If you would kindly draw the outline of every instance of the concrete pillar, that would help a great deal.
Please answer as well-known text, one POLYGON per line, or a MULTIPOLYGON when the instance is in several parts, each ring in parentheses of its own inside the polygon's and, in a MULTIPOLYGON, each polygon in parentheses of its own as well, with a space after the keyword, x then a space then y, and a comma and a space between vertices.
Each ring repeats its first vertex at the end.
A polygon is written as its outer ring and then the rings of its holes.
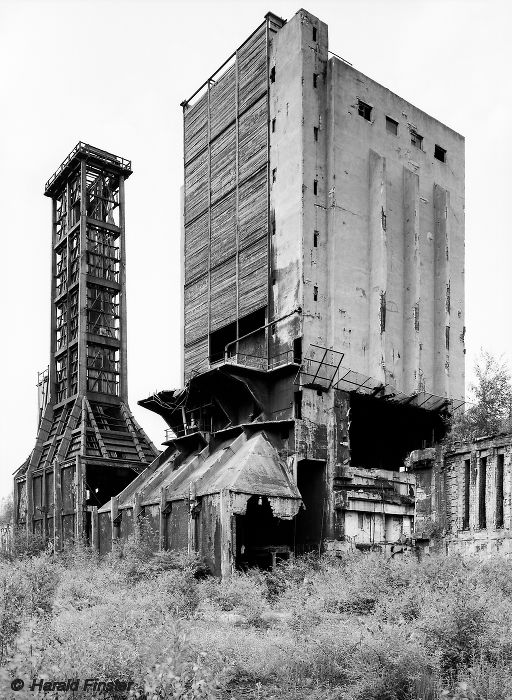
POLYGON ((220 559, 221 557, 220 565, 221 575, 222 579, 230 577, 233 571, 232 533, 231 522, 232 515, 231 508, 231 501, 229 489, 223 489, 220 493, 219 515, 221 536, 220 559))

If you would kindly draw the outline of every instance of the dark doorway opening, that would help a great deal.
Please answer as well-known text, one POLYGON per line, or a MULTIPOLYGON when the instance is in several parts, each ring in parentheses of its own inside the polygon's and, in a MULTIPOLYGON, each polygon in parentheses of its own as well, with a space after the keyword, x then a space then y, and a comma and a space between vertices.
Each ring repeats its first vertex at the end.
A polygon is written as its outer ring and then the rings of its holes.
POLYGON ((294 521, 284 520, 274 517, 268 498, 264 496, 250 496, 245 515, 235 515, 235 562, 238 569, 257 567, 268 570, 278 561, 289 557, 292 551, 294 521))
POLYGON ((302 497, 304 506, 300 510, 296 517, 295 540, 295 553, 300 554, 313 551, 320 551, 321 544, 325 529, 325 504, 326 494, 325 471, 325 462, 317 460, 303 460, 297 464, 297 485, 302 497))

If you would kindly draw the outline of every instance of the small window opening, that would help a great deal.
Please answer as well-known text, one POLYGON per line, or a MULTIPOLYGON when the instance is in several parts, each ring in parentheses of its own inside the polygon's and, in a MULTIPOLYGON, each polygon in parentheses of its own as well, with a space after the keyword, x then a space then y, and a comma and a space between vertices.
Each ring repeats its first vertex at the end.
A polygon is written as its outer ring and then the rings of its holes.
POLYGON ((275 335, 276 331, 276 325, 274 324, 272 324, 271 329, 271 334, 274 335, 275 335))
POLYGON ((502 528, 504 525, 504 454, 497 454, 496 475, 496 528, 502 528))
POLYGON ((381 209, 381 222, 382 230, 385 231, 387 230, 387 216, 382 206, 381 209))
POLYGON ((358 513, 358 529, 363 530, 364 528, 364 518, 362 513, 358 513))
POLYGON ((371 121, 371 117, 372 107, 366 103, 361 100, 358 100, 358 114, 362 117, 368 121, 371 121))
POLYGON ((450 326, 446 326, 445 329, 445 342, 446 350, 448 350, 449 352, 450 346, 450 326))
POLYGON ((397 136, 398 134, 398 122, 388 116, 386 116, 386 128, 387 132, 393 135, 397 136))
POLYGON ((302 391, 298 391, 294 392, 294 417, 298 419, 302 419, 302 391))
POLYGON ((317 301, 318 299, 318 286, 315 285, 313 289, 313 297, 314 301, 317 301))
POLYGON ((275 66, 274 65, 271 69, 270 74, 270 82, 273 83, 275 82, 276 72, 275 66))
POLYGON ((319 131, 318 127, 313 127, 314 135, 314 140, 317 141, 318 141, 318 135, 319 131))
POLYGON ((272 119, 271 128, 272 132, 275 132, 276 120, 275 118, 272 119))
POLYGON ((313 187, 313 194, 316 195, 318 194, 318 181, 316 180, 314 180, 313 187))
POLYGON ((317 88, 318 76, 318 74, 314 73, 313 76, 313 87, 316 88, 317 88))
POLYGON ((422 150, 423 142, 423 136, 419 135, 416 131, 412 130, 411 131, 410 133, 411 137, 411 144, 415 147, 421 150, 422 150))
POLYGON ((312 37, 314 42, 318 41, 317 40, 317 29, 318 28, 314 27, 312 29, 312 37))
POLYGON ((463 521, 463 529, 465 530, 469 529, 470 505, 470 459, 466 459, 464 462, 464 498, 463 521))
POLYGON ((444 163, 446 159, 446 155, 447 151, 440 146, 436 144, 435 147, 434 153, 434 157, 438 160, 444 163))
POLYGON ((276 282, 276 278, 273 278, 272 281, 272 285, 275 286, 276 282))
POLYGON ((293 345, 293 350, 294 360, 293 360, 295 364, 302 364, 302 337, 294 338, 293 345))
POLYGON ((277 170, 275 167, 272 171, 272 182, 276 183, 276 176, 277 170))
POLYGON ((313 239, 313 243, 314 247, 318 247, 319 232, 316 230, 315 229, 313 239))

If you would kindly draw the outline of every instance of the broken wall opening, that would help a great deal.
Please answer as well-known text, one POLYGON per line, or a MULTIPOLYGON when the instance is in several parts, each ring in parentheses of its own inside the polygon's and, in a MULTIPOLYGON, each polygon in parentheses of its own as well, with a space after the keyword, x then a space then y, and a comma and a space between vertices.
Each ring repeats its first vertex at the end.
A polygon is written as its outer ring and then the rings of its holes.
POLYGON ((303 500, 303 505, 295 519, 295 536, 294 549, 296 554, 301 554, 312 551, 318 551, 320 547, 325 528, 326 484, 325 472, 326 468, 325 462, 318 460, 301 460, 297 466, 297 485, 303 500))
POLYGON ((293 549, 294 524, 293 520, 283 520, 274 516, 267 496, 254 495, 249 498, 245 515, 235 515, 235 564, 238 569, 257 567, 264 569, 271 569, 276 560, 288 558, 293 549))
POLYGON ((89 463, 86 468, 85 484, 86 490, 86 505, 101 507, 113 497, 120 493, 137 476, 137 472, 129 468, 123 467, 91 465, 89 463))
POLYGON ((411 451, 432 446, 441 441, 446 433, 446 425, 442 415, 436 411, 430 411, 413 406, 394 403, 382 399, 351 393, 350 398, 349 433, 351 457, 351 466, 356 467, 385 469, 397 471, 403 466, 404 460, 411 451))

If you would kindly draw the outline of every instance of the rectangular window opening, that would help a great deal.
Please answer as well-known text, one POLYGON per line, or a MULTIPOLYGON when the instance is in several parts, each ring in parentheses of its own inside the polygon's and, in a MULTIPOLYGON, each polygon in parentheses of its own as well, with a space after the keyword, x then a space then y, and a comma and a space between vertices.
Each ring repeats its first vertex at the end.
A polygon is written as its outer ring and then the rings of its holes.
POLYGON ((277 170, 275 167, 272 171, 272 182, 275 183, 276 181, 276 176, 277 170))
POLYGON ((487 457, 481 457, 479 461, 479 516, 478 520, 480 529, 485 529, 487 526, 486 503, 486 489, 487 467, 487 457))
POLYGON ((496 475, 496 528, 502 528, 504 525, 504 454, 497 454, 496 475))
POLYGON ((293 344, 294 364, 302 364, 302 337, 294 338, 293 344))
POLYGON ((313 194, 316 195, 318 194, 318 181, 316 180, 314 180, 313 187, 313 194))
POLYGON ((434 153, 434 157, 438 160, 444 163, 446 160, 446 155, 447 151, 440 146, 436 144, 435 147, 434 153))
POLYGON ((386 116, 386 128, 387 132, 393 135, 397 136, 398 134, 398 122, 388 116, 386 116))
POLYGON ((314 232, 313 243, 314 248, 318 247, 319 232, 316 229, 314 232))
POLYGON ((469 529, 470 505, 470 459, 466 459, 464 462, 464 497, 463 518, 463 522, 462 526, 464 530, 469 529))
POLYGON ((366 103, 361 100, 358 100, 358 114, 366 120, 371 122, 371 119, 372 107, 366 103))
POLYGON ((318 141, 318 135, 319 131, 318 127, 313 127, 314 135, 314 140, 317 141, 318 141))
POLYGON ((314 301, 317 301, 318 299, 318 286, 315 285, 313 289, 313 295, 314 301))
POLYGON ((298 391, 294 392, 294 417, 298 419, 302 419, 302 391, 298 391))
POLYGON ((316 42, 317 40, 317 29, 318 28, 314 27, 312 29, 312 34, 313 42, 316 42))
POLYGON ((270 71, 270 82, 273 83, 275 82, 276 74, 276 70, 275 66, 273 66, 270 71))
POLYGON ((272 118, 271 129, 274 134, 275 131, 276 121, 275 117, 273 120, 272 118))
POLYGON ((423 136, 422 136, 412 129, 410 133, 411 137, 411 144, 420 150, 424 149, 423 148, 423 136))
POLYGON ((314 73, 313 76, 313 87, 316 88, 317 88, 318 76, 318 74, 314 73))

